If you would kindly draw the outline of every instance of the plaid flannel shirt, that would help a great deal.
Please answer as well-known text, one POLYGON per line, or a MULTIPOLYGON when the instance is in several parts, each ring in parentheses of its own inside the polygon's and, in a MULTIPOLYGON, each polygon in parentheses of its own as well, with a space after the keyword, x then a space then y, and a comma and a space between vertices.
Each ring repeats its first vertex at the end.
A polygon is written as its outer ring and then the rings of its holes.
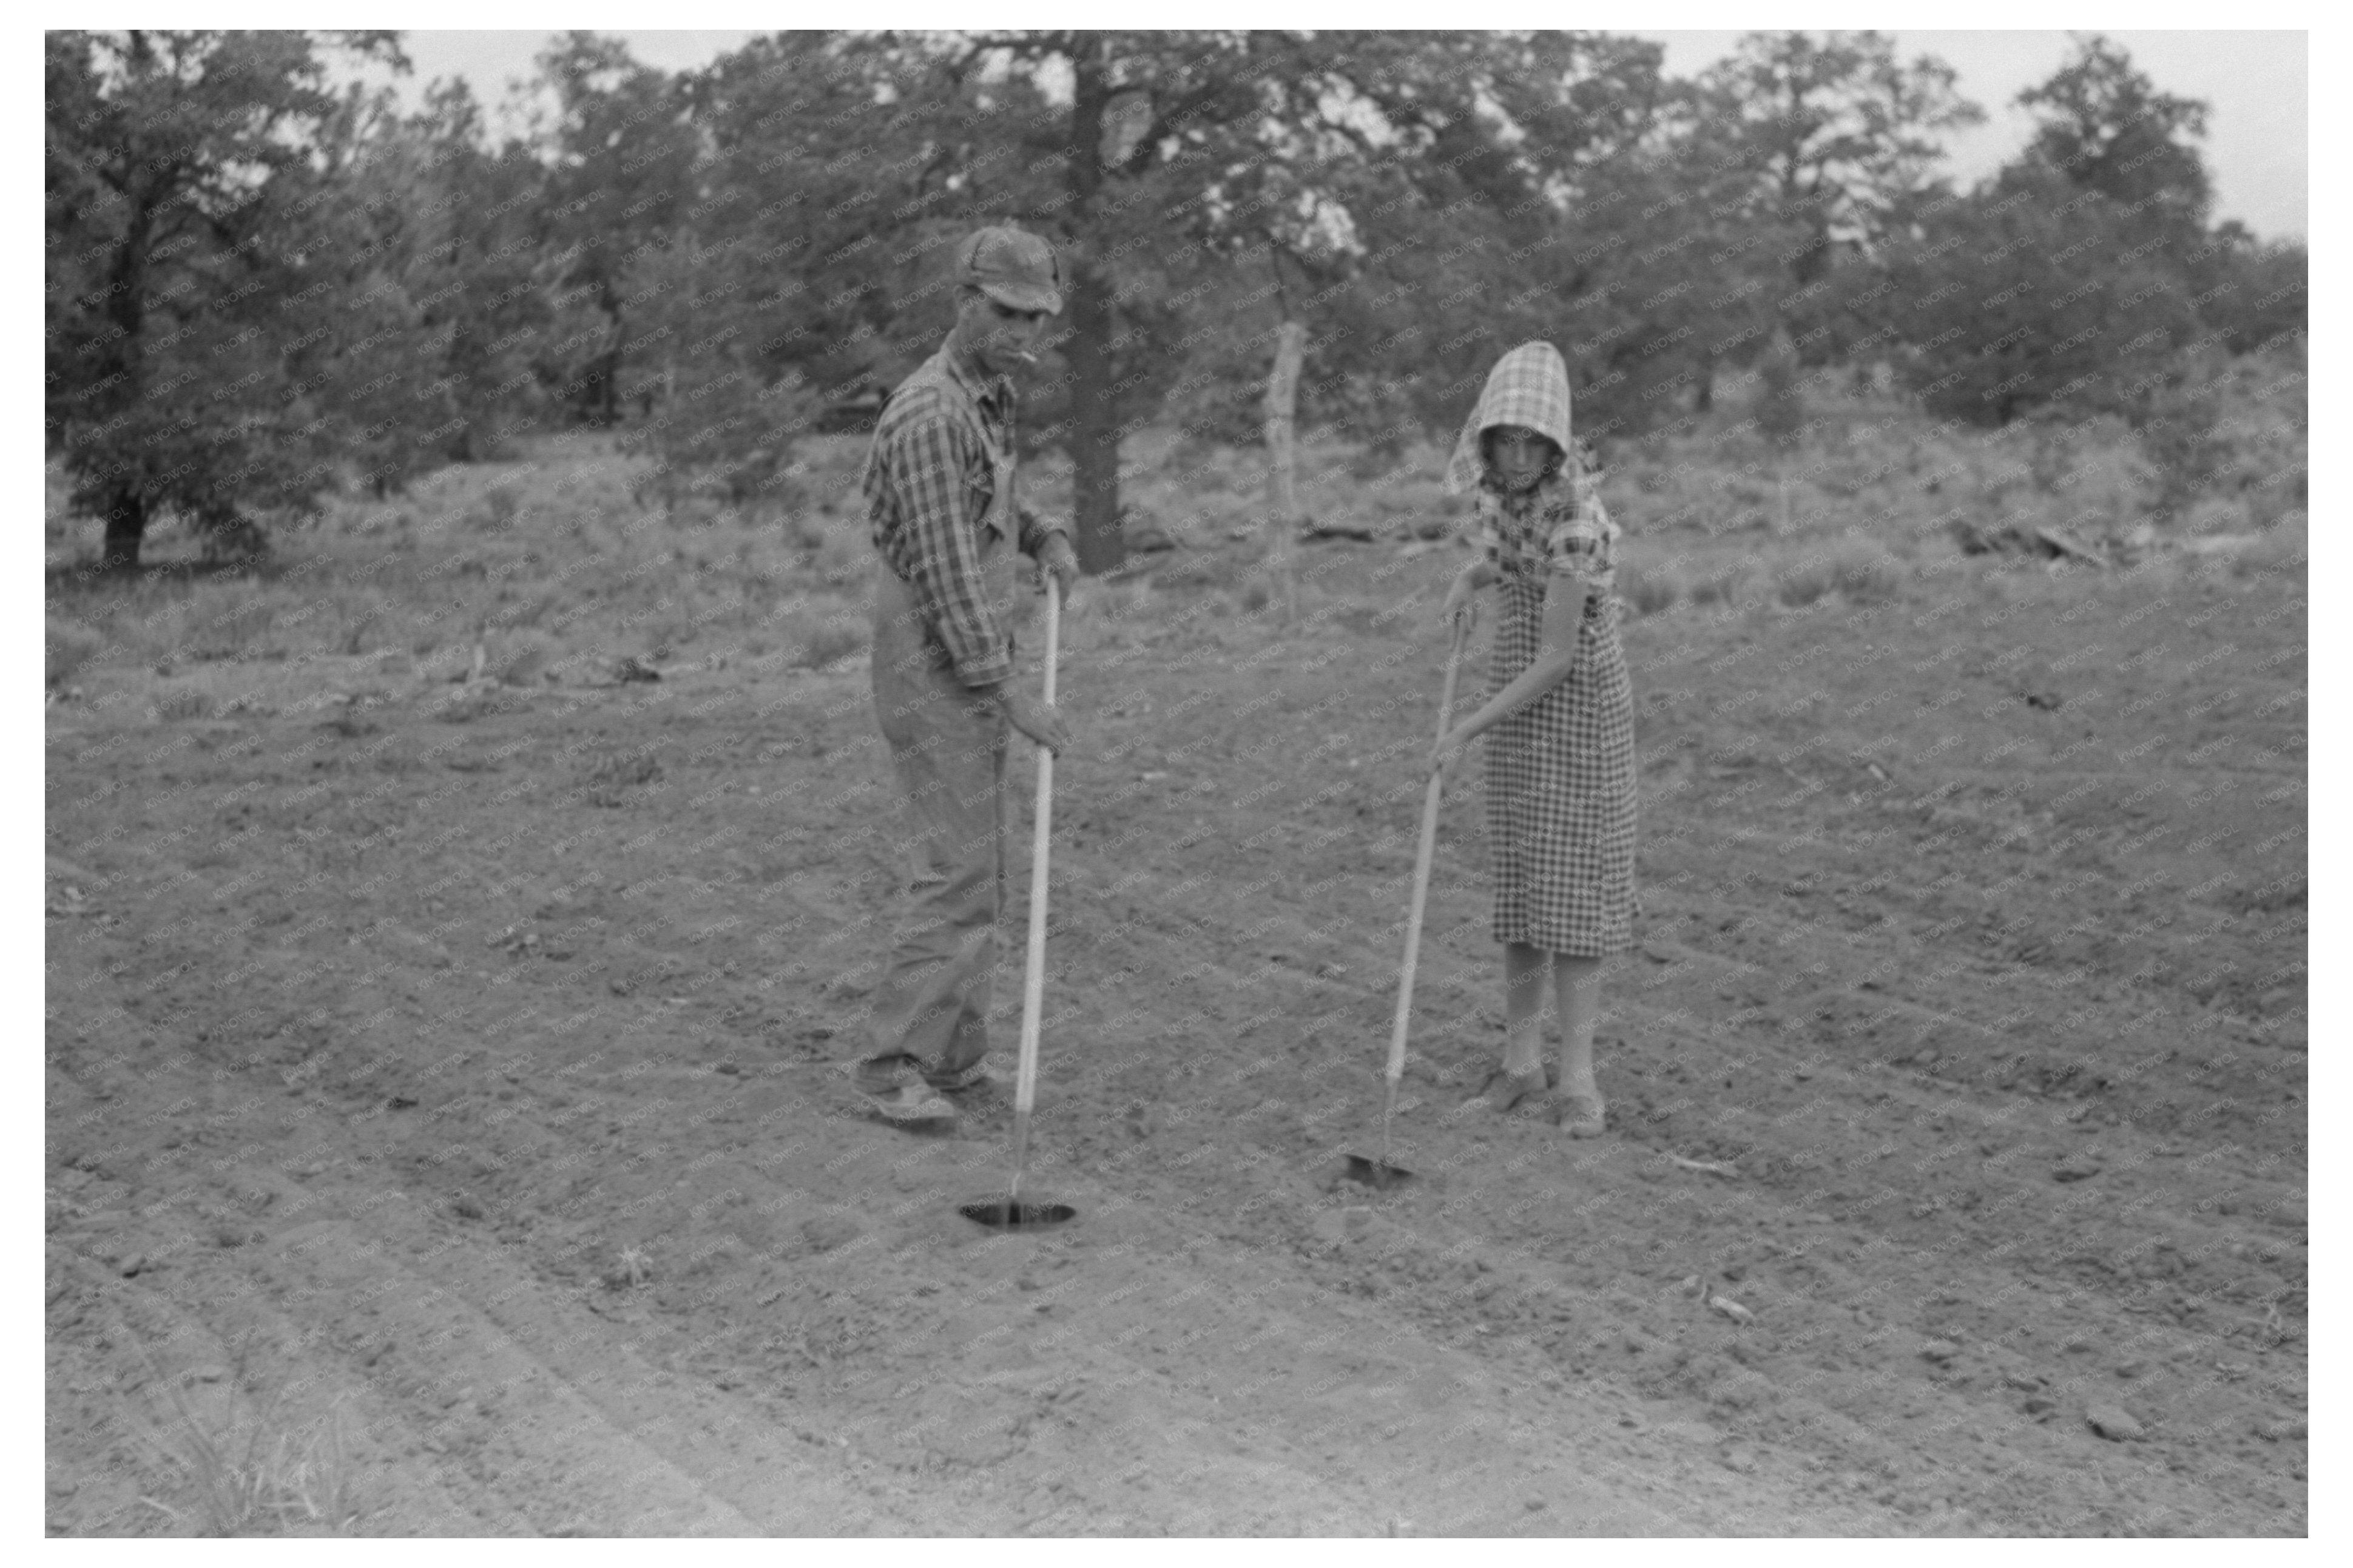
MULTIPOLYGON (((1484 551, 1489 561, 1517 574, 1541 569, 1577 580, 1597 596, 1587 604, 1588 618, 1603 608, 1612 592, 1620 529, 1601 502, 1594 476, 1580 471, 1553 476, 1529 494, 1510 497, 1482 481, 1472 515, 1469 541, 1484 551)), ((1578 465, 1573 452, 1567 461, 1573 470, 1578 465)))
MULTIPOLYGON (((932 360, 954 393, 929 382, 894 393, 881 417, 861 479, 874 546, 889 567, 913 588, 924 618, 947 652, 959 679, 968 687, 995 686, 1013 673, 1009 644, 987 601, 977 529, 996 482, 989 451, 1011 452, 1016 438, 1017 398, 1009 379, 1001 376, 984 387, 944 344, 932 360)), ((1036 557, 1055 528, 1042 526, 1017 503, 1016 548, 1036 557)))

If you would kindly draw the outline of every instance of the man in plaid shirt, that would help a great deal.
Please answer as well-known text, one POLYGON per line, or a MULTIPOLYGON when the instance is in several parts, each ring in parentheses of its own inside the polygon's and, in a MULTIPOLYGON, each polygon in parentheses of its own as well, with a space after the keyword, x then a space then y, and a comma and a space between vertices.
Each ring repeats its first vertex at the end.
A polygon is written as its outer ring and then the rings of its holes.
POLYGON ((1059 754, 1068 738, 1059 713, 1014 686, 1010 620, 1018 593, 1017 551, 1056 576, 1066 597, 1079 576, 1074 550, 1060 527, 1042 527, 1018 507, 1015 494, 1016 398, 1009 373, 1035 362, 1030 347, 1061 303, 1060 264, 1046 241, 1018 229, 991 227, 966 238, 957 251, 955 325, 940 349, 893 392, 881 417, 861 480, 878 558, 872 662, 876 711, 907 811, 912 873, 904 914, 874 998, 870 1051, 853 1065, 855 1080, 882 1115, 896 1122, 953 1120, 957 1097, 988 1086, 987 1022, 1005 887, 1006 758, 1010 729, 1059 754))

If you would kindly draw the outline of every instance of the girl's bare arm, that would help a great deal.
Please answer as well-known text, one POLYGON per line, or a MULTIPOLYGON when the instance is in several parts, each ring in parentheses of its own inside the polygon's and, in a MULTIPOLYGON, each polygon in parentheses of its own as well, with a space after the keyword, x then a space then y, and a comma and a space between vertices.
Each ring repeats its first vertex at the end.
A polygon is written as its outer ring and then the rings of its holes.
POLYGON ((1568 678, 1576 669, 1581 648, 1580 630, 1589 599, 1596 590, 1577 577, 1556 574, 1548 584, 1537 655, 1525 670, 1449 734, 1439 748, 1441 755, 1457 749, 1568 678))

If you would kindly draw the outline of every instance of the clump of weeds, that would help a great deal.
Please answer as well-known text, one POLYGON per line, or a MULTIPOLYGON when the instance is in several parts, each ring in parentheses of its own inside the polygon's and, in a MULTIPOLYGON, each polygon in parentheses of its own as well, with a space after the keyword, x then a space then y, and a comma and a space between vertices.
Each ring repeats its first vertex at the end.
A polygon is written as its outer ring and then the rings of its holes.
POLYGON ((591 804, 609 808, 621 806, 629 789, 652 783, 662 777, 661 766, 650 751, 606 754, 592 767, 585 789, 585 797, 591 804))
POLYGON ((801 667, 812 670, 822 669, 860 651, 865 644, 865 637, 852 626, 840 622, 831 622, 820 626, 810 633, 798 652, 797 663, 801 667))
POLYGON ((148 1497, 141 1501, 200 1535, 223 1537, 295 1533, 354 1534, 362 1513, 356 1496, 345 1404, 337 1401, 319 1430, 299 1442, 270 1407, 254 1408, 237 1397, 240 1379, 231 1380, 228 1405, 217 1424, 199 1411, 178 1378, 157 1371, 156 1377, 167 1391, 172 1414, 167 1426, 150 1433, 150 1441, 182 1476, 195 1497, 185 1509, 148 1497))

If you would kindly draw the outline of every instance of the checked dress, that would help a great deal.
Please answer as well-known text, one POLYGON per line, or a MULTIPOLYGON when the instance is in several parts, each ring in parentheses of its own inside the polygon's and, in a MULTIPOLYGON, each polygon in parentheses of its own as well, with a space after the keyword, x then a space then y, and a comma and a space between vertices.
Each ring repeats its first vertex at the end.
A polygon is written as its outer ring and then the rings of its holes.
POLYGON ((1484 738, 1488 830, 1495 886, 1494 938, 1557 954, 1600 957, 1630 948, 1635 900, 1636 786, 1630 682, 1618 632, 1613 581, 1618 529, 1600 504, 1572 479, 1556 474, 1529 494, 1512 498, 1482 486, 1477 491, 1476 537, 1499 574, 1500 607, 1489 662, 1490 698, 1537 660, 1547 589, 1591 590, 1579 632, 1580 656, 1568 678, 1493 726, 1484 738))

